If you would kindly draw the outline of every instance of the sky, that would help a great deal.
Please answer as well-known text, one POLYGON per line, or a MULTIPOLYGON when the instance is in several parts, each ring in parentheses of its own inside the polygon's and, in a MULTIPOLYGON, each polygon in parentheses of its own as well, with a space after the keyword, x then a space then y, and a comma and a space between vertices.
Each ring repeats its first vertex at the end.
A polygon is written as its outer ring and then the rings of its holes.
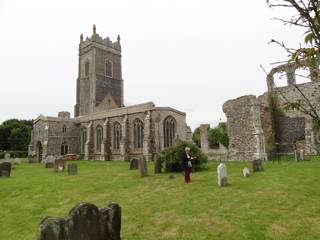
POLYGON ((292 46, 296 46, 303 38, 303 32, 295 28, 290 28, 271 18, 275 17, 289 16, 289 10, 278 9, 274 10, 269 8, 264 0, 234 0, 224 1, 202 0, 106 0, 100 1, 66 0, 0 0, 0 123, 10 118, 27 119, 34 119, 41 114, 55 117, 59 111, 69 111, 72 115, 76 97, 76 86, 79 36, 83 33, 84 37, 92 35, 92 25, 96 24, 98 34, 104 38, 108 36, 114 41, 120 33, 122 49, 122 68, 124 84, 124 101, 126 106, 151 101, 158 106, 169 106, 187 113, 187 124, 194 129, 203 123, 210 123, 212 128, 220 121, 227 120, 221 108, 227 100, 250 94, 260 95, 266 91, 265 73, 260 69, 260 63, 268 72, 272 67, 271 63, 287 60, 287 55, 280 47, 267 43, 272 39, 283 41, 292 46))

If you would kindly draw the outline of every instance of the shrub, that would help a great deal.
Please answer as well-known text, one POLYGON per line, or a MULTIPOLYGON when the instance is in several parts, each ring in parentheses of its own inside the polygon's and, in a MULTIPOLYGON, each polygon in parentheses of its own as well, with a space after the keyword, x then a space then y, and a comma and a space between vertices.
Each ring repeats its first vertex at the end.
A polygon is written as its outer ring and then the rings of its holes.
POLYGON ((201 151, 196 145, 182 141, 178 141, 177 143, 168 148, 167 148, 161 152, 161 156, 162 160, 165 164, 165 171, 167 172, 182 171, 182 158, 185 147, 189 147, 192 156, 196 157, 197 158, 192 160, 193 170, 200 170, 207 161, 207 156, 201 152, 201 151))

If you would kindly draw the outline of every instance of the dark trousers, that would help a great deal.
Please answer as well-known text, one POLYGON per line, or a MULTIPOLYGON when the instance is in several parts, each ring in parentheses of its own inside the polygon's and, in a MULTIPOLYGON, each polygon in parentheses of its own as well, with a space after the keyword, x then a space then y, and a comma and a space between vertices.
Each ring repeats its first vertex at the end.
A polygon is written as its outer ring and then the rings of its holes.
POLYGON ((189 183, 190 181, 190 171, 191 173, 190 168, 186 168, 185 167, 184 172, 185 183, 189 183))

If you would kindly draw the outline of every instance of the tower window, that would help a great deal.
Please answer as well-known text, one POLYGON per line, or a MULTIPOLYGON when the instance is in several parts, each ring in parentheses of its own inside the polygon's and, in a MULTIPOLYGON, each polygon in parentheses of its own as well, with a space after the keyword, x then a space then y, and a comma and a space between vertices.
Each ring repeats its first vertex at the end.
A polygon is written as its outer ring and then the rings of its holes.
POLYGON ((88 60, 85 64, 85 77, 88 77, 89 75, 90 62, 89 64, 88 60))
POLYGON ((163 133, 164 139, 164 147, 170 147, 174 142, 175 137, 176 133, 176 122, 175 120, 171 115, 164 120, 163 126, 164 134, 163 133))
POLYGON ((87 131, 84 127, 82 130, 81 137, 81 152, 84 153, 85 153, 85 147, 87 139, 87 131))
POLYGON ((63 125, 62 132, 65 134, 67 132, 67 128, 66 125, 63 125))
POLYGON ((112 61, 108 60, 106 60, 105 67, 105 72, 106 76, 111 77, 113 77, 113 65, 112 61))
POLYGON ((68 144, 65 142, 63 142, 61 146, 61 155, 65 155, 68 154, 68 144))

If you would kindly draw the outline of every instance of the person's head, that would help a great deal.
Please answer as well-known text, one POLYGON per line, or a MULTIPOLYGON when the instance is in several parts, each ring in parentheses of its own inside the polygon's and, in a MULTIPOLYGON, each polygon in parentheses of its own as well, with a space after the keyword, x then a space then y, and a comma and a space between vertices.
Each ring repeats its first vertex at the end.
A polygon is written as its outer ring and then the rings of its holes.
POLYGON ((185 147, 185 151, 186 153, 190 153, 190 148, 189 147, 185 147))

